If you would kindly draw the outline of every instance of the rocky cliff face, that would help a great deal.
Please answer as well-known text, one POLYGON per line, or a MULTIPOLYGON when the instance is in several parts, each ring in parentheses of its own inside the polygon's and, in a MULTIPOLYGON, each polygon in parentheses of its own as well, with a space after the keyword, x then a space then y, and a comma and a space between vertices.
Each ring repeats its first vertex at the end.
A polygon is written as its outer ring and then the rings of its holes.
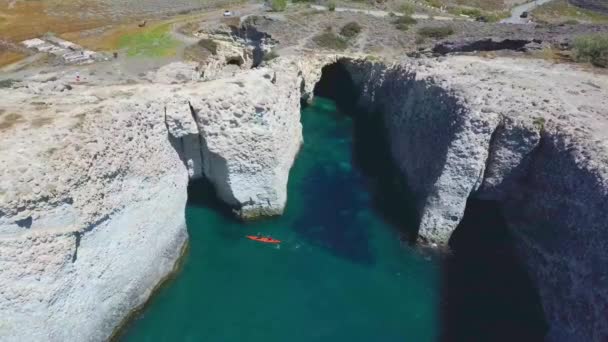
POLYGON ((569 127, 547 124, 537 147, 530 156, 527 172, 517 185, 521 191, 508 196, 505 202, 505 212, 519 242, 518 248, 538 286, 547 318, 550 323, 549 341, 599 341, 608 339, 608 326, 605 317, 608 307, 608 257, 605 252, 607 247, 606 228, 608 203, 606 158, 605 147, 589 133, 573 133, 569 127))
POLYGON ((604 78, 564 66, 548 66, 544 63, 503 60, 485 61, 464 56, 437 62, 406 62, 389 67, 361 61, 344 61, 362 92, 361 105, 382 113, 391 141, 392 152, 415 196, 420 218, 420 236, 430 243, 447 244, 453 230, 460 221, 468 198, 492 199, 500 202, 511 230, 515 233, 520 254, 539 290, 550 328, 549 339, 557 341, 584 340, 602 340, 608 338, 608 327, 604 318, 608 303, 606 245, 608 238, 605 231, 607 206, 608 160, 605 129, 608 104, 608 81, 604 78))
POLYGON ((347 64, 356 83, 363 91, 359 103, 370 111, 384 114, 387 133, 390 137, 392 154, 407 180, 416 202, 420 217, 419 234, 426 241, 436 244, 446 244, 455 228, 462 218, 468 196, 478 189, 482 182, 491 136, 500 119, 498 113, 473 110, 467 104, 467 98, 458 96, 446 83, 423 74, 432 69, 433 65, 403 65, 387 68, 383 65, 364 62, 347 64))
POLYGON ((299 107, 301 77, 295 63, 277 61, 274 67, 251 70, 226 79, 177 85, 140 85, 97 87, 77 86, 72 91, 61 93, 34 85, 19 89, 2 89, 0 149, 0 287, 0 336, 7 341, 99 341, 107 339, 131 311, 144 303, 157 285, 171 272, 187 240, 184 216, 189 178, 208 177, 224 200, 235 207, 243 217, 280 214, 284 208, 288 173, 302 141, 299 107))
POLYGON ((302 80, 295 65, 289 62, 278 62, 274 68, 261 68, 239 75, 234 78, 208 82, 206 87, 181 98, 174 99, 175 106, 181 109, 167 111, 167 124, 185 158, 191 177, 199 178, 202 174, 214 184, 218 195, 223 201, 234 207, 242 219, 282 214, 287 198, 286 189, 289 171, 302 142, 302 130, 300 122, 300 85, 302 80))
POLYGON ((13 126, 3 131, 0 138, 2 174, 0 186, 0 306, 0 336, 7 341, 41 341, 104 340, 132 309, 143 304, 160 280, 172 270, 187 239, 184 215, 186 199, 187 174, 177 153, 168 143, 163 117, 163 103, 152 99, 147 101, 135 100, 137 90, 128 88, 103 89, 94 95, 85 92, 69 95, 33 94, 27 89, 16 91, 2 90, 2 110, 19 118, 13 126))

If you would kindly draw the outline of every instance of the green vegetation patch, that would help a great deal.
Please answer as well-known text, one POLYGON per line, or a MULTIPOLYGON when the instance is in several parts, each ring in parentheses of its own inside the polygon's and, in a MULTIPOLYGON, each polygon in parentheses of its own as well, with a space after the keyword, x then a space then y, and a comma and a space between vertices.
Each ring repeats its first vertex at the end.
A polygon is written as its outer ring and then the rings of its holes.
POLYGON ((545 118, 541 117, 535 117, 533 120, 533 124, 536 126, 539 131, 543 131, 545 126, 546 121, 545 118))
POLYGON ((411 17, 415 12, 415 7, 412 3, 406 2, 399 5, 399 11, 405 16, 411 17))
MULTIPOLYGON (((510 2, 502 0, 424 0, 428 5, 437 8, 447 8, 451 13, 450 8, 465 8, 478 9, 484 12, 497 12, 508 11, 512 5, 510 2)), ((527 2, 526 0, 521 2, 527 2)))
POLYGON ((170 24, 165 24, 147 30, 143 29, 139 32, 122 36, 119 40, 119 48, 127 50, 127 56, 162 57, 174 55, 179 42, 171 37, 169 30, 170 30, 170 24))
POLYGON ((480 8, 481 10, 488 11, 506 10, 509 6, 508 2, 503 0, 455 0, 454 2, 460 6, 466 6, 476 8, 480 8))
POLYGON ((462 15, 467 16, 481 22, 497 22, 501 20, 510 16, 510 11, 488 11, 477 8, 453 6, 450 6, 446 8, 448 12, 454 15, 462 15))
POLYGON ((272 50, 263 55, 263 60, 265 61, 269 61, 279 57, 279 54, 274 50, 272 50))
POLYGON ((574 20, 580 22, 603 23, 608 23, 608 15, 577 7, 571 4, 566 0, 553 0, 538 7, 532 11, 532 16, 538 21, 542 21, 550 23, 562 23, 574 20))
POLYGON ((608 35, 602 34, 596 34, 594 35, 582 36, 575 39, 573 45, 574 47, 575 57, 578 62, 588 62, 599 67, 608 68, 608 35))
POLYGON ((342 27, 339 34, 349 39, 356 37, 361 31, 362 29, 361 25, 356 22, 353 21, 346 24, 342 27))
POLYGON ((9 88, 13 86, 17 81, 12 79, 6 79, 4 80, 0 80, 0 88, 9 88))
POLYGON ((410 16, 404 15, 405 16, 400 16, 393 20, 393 22, 392 22, 394 25, 398 30, 407 31, 411 25, 413 25, 417 23, 416 19, 415 19, 410 16))
POLYGON ((423 37, 433 38, 438 39, 444 38, 453 34, 454 32, 453 28, 451 26, 429 27, 431 26, 427 27, 423 27, 418 30, 418 34, 423 37))
POLYGON ((53 123, 54 119, 53 117, 40 117, 33 119, 30 123, 32 127, 37 128, 53 123))
POLYGON ((445 4, 440 0, 425 0, 426 3, 430 6, 436 8, 440 8, 445 4))
POLYGON ((0 123, 0 130, 6 130, 16 125, 17 124, 25 121, 21 115, 19 114, 14 113, 10 113, 8 114, 3 116, 3 120, 0 123))
POLYGON ((272 0, 270 1, 271 9, 274 11, 278 12, 283 11, 286 9, 287 5, 287 0, 272 0))
POLYGON ((337 35, 331 30, 326 30, 326 31, 313 37, 312 39, 319 47, 328 49, 337 50, 344 50, 348 47, 348 43, 346 39, 337 35))

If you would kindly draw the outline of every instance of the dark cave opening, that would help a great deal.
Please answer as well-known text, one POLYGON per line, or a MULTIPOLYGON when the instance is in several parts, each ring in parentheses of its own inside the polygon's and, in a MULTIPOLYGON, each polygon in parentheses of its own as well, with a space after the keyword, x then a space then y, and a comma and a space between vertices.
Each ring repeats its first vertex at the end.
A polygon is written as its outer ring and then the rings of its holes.
POLYGON ((241 67, 243 63, 243 62, 242 58, 238 57, 229 57, 231 58, 227 58, 226 63, 229 65, 235 65, 239 67, 241 67))
POLYGON ((452 253, 443 260, 442 301, 442 341, 543 341, 548 329, 537 289, 516 254, 513 238, 503 218, 499 203, 491 201, 468 199, 464 217, 452 235, 449 243, 452 253))
MULTIPOLYGON (((470 199, 467 204, 465 215, 449 242, 452 253, 442 258, 441 271, 441 318, 440 335, 442 341, 542 341, 547 331, 547 326, 537 290, 516 255, 512 239, 497 203, 470 199)), ((352 117, 354 124, 353 138, 354 142, 353 159, 363 171, 369 182, 370 191, 374 197, 374 206, 391 225, 402 231, 410 242, 415 242, 417 234, 418 218, 415 212, 413 196, 407 189, 407 183, 391 156, 390 147, 382 113, 371 113, 361 110, 357 105, 360 92, 356 87, 342 60, 323 68, 321 80, 315 86, 314 95, 334 100, 340 112, 352 117)))

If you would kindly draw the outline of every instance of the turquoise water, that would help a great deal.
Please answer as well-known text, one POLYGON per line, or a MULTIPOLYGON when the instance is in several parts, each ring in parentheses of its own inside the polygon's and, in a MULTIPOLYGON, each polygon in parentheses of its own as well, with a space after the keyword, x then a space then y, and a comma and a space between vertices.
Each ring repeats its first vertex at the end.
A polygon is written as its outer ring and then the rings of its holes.
POLYGON ((277 218, 249 223, 238 222, 215 200, 213 192, 206 183, 191 185, 186 215, 190 239, 190 250, 182 270, 176 279, 160 292, 121 338, 125 341, 267 341, 435 341, 439 335, 439 264, 424 257, 402 242, 403 236, 395 227, 387 223, 377 191, 378 184, 386 183, 382 175, 366 176, 354 160, 353 123, 351 117, 338 113, 333 101, 317 98, 312 105, 302 110, 305 143, 291 172, 288 188, 288 204, 284 215, 277 218), (261 233, 283 241, 279 246, 249 241, 244 235, 261 233))

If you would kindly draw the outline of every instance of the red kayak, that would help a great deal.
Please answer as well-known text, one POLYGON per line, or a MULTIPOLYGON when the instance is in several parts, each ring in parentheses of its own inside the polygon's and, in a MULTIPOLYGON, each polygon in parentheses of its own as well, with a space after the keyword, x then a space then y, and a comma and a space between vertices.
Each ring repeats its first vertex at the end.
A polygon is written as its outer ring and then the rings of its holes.
POLYGON ((281 242, 282 241, 278 240, 268 237, 248 236, 246 236, 248 239, 260 242, 266 243, 277 244, 281 242))

